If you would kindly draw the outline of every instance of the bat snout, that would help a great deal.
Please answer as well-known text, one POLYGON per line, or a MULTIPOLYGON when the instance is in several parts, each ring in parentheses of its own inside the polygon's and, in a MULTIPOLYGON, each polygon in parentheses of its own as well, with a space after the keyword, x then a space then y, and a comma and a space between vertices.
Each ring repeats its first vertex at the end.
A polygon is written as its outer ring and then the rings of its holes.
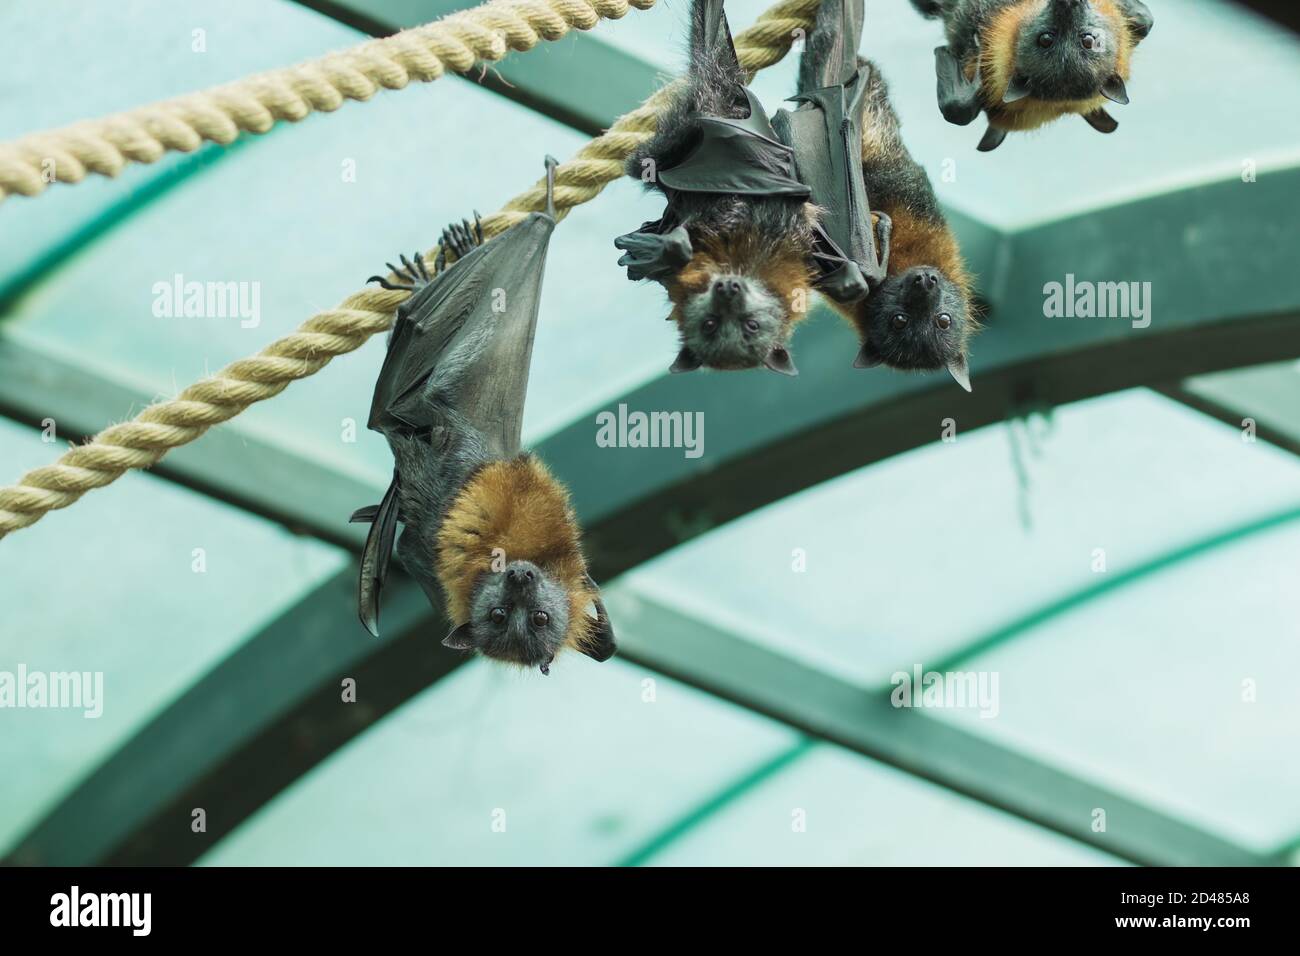
POLYGON ((506 588, 513 594, 530 594, 536 591, 541 575, 540 568, 528 561, 516 561, 509 563, 504 572, 506 588))

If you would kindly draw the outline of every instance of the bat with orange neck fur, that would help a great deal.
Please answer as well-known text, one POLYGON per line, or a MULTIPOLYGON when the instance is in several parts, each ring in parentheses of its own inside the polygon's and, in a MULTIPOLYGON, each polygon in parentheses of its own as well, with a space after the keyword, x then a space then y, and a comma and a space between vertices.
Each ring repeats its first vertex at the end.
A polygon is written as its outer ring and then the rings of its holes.
POLYGON ((579 525, 564 488, 535 456, 520 453, 522 416, 548 241, 556 221, 553 200, 555 160, 547 158, 547 211, 534 213, 487 243, 480 228, 454 225, 443 233, 442 251, 431 275, 420 255, 376 280, 382 287, 412 292, 398 309, 372 402, 369 427, 385 435, 395 458, 394 476, 381 504, 356 511, 351 520, 372 523, 360 563, 359 614, 365 629, 378 636, 380 595, 393 551, 435 606, 442 605, 455 626, 442 642, 448 647, 547 672, 557 653, 569 647, 603 662, 615 653, 615 637, 598 590, 587 571, 579 525))
POLYGON ((957 125, 968 125, 983 111, 990 124, 978 148, 988 153, 1001 145, 1009 132, 1036 129, 1063 116, 1078 113, 1098 132, 1113 133, 1119 125, 1106 109, 1107 103, 1127 104, 1132 57, 1137 44, 1148 35, 1155 21, 1143 0, 911 0, 922 14, 943 21, 949 44, 935 49, 939 106, 946 119, 957 125))

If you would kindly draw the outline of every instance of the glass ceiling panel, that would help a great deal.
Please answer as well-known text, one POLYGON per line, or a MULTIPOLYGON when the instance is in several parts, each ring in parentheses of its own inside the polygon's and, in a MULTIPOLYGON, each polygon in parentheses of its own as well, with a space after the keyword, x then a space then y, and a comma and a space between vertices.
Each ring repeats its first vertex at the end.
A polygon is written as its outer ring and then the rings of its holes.
MULTIPOLYGON (((164 395, 289 332, 315 311, 332 307, 400 252, 426 248, 450 219, 494 209, 542 175, 545 152, 567 157, 586 140, 571 130, 461 81, 439 81, 278 130, 229 155, 181 188, 158 199, 65 264, 5 321, 5 333, 34 343, 74 343, 89 365, 113 378, 136 378, 164 395), (187 281, 241 281, 258 294, 258 315, 221 318, 161 318, 154 315, 155 283, 172 284, 177 274, 187 281), (493 135, 447 139, 451 128, 486 130, 493 135), (354 162, 358 181, 343 182, 344 165, 354 162), (87 308, 85 289, 95 289, 94 308, 87 308), (501 149, 501 136, 510 137, 512 149, 501 149)), ((551 246, 525 424, 526 436, 534 436, 666 369, 676 351, 663 294, 657 287, 634 287, 617 267, 612 237, 654 215, 654 203, 631 182, 616 184, 599 204, 580 209, 562 224, 551 246)), ((345 417, 364 422, 385 345, 380 338, 242 416, 237 424, 344 471, 386 481, 392 463, 383 440, 362 430, 355 445, 341 440, 345 417)))
POLYGON ((1242 418, 1252 417, 1259 427, 1273 429, 1300 445, 1300 422, 1296 414, 1300 406, 1300 362, 1286 362, 1195 377, 1184 381, 1182 386, 1194 395, 1240 414, 1242 418))
POLYGON ((1069 866, 1122 865, 1122 861, 894 769, 836 747, 820 745, 783 771, 756 785, 650 858, 651 865, 682 866, 720 865, 797 866, 929 865, 938 866, 1069 866))
MULTIPOLYGON (((92 5, 80 0, 42 0, 38 3, 0 4, 0 36, 4 36, 5 96, 0 99, 0 141, 153 102, 322 54, 356 42, 357 33, 321 16, 304 16, 301 6, 281 0, 232 0, 215 7, 205 0, 139 0, 131 5, 129 18, 114 4, 92 5), (196 52, 194 30, 203 30, 204 52, 196 52)), ((129 166, 116 180, 92 175, 74 188, 52 187, 35 202, 17 198, 4 204, 5 229, 0 230, 0 284, 42 261, 55 247, 114 206, 178 167, 194 167, 194 158, 172 153, 156 164, 129 166)))
POLYGON ((1207 552, 1089 602, 1068 614, 1026 631, 1019 639, 961 664, 961 669, 999 673, 1000 709, 997 719, 983 720, 964 710, 935 711, 936 715, 1122 791, 1256 850, 1273 851, 1300 834, 1300 698, 1294 691, 1294 676, 1300 668, 1300 485, 1293 519, 1207 552))
MULTIPOLYGON (((632 572, 624 580, 630 588, 865 686, 887 687, 891 673, 919 661, 935 662, 1043 607, 1095 586, 1094 549, 1105 548, 1109 574, 1120 574, 1203 537, 1300 505, 1300 460, 1265 443, 1244 444, 1237 431, 1146 390, 1134 390, 1060 408, 1051 421, 992 426, 898 456, 802 493, 703 536, 632 572), (1029 487, 1022 489, 1014 461, 1021 457, 1029 487)), ((1179 632, 1173 623, 1147 636, 1157 644, 1174 639, 1179 632)))
MULTIPOLYGON (((0 708, 0 855, 71 788, 173 698, 305 592, 344 566, 348 558, 340 551, 147 475, 135 471, 95 495, 96 502, 56 513, 0 546, 0 672, 9 673, 102 672, 101 717, 87 718, 81 709, 0 708)), ((44 443, 39 432, 0 419, 0 465, 12 476, 49 461, 58 445, 44 443)))
POLYGON ((466 664, 339 751, 277 797, 202 859, 209 865, 605 864, 621 859, 672 822, 683 808, 699 803, 796 741, 793 731, 617 659, 604 664, 574 658, 545 677, 476 661, 466 664), (494 820, 504 820, 504 832, 493 831, 494 820))

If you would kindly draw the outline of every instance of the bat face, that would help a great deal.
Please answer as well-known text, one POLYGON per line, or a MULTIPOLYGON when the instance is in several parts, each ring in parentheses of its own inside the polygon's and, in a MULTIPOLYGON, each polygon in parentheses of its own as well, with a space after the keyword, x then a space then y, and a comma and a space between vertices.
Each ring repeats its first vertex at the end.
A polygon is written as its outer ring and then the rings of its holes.
POLYGON ((570 603, 566 588, 538 566, 528 561, 513 561, 503 571, 484 573, 475 587, 470 608, 470 620, 451 635, 445 643, 457 649, 476 651, 494 659, 549 671, 549 665, 563 644, 569 623, 570 603))
POLYGON ((704 366, 722 371, 764 367, 788 375, 798 374, 786 345, 793 324, 802 314, 796 307, 807 301, 811 280, 807 262, 808 251, 794 244, 767 246, 755 235, 739 233, 722 240, 699 239, 695 244, 698 250, 679 272, 663 281, 674 307, 671 317, 678 325, 682 346, 671 372, 691 371, 704 366))
POLYGON ((971 320, 964 295, 954 283, 933 266, 918 266, 896 275, 892 275, 865 301, 865 340, 857 362, 858 367, 869 367, 881 364, 904 370, 936 370, 948 368, 965 388, 966 345, 971 333, 971 320))
POLYGON ((1048 0, 1041 12, 1023 21, 1015 41, 1014 70, 1010 78, 1005 101, 1009 103, 1027 97, 1047 101, 1083 101, 1103 95, 1116 99, 1109 91, 1122 91, 1121 66, 1121 45, 1126 39, 1126 23, 1108 0, 1100 5, 1091 0, 1048 0))
POLYGON ((789 320, 784 304, 761 280, 740 274, 719 272, 709 275, 702 291, 685 293, 680 307, 681 317, 680 327, 683 349, 700 364, 716 369, 743 369, 757 367, 766 363, 776 350, 784 350, 784 332, 789 320))

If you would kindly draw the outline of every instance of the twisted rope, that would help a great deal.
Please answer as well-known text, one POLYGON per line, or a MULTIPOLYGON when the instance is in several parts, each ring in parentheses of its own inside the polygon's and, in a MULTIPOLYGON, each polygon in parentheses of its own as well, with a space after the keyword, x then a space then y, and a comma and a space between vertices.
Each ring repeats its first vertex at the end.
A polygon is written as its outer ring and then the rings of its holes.
POLYGON ((402 89, 412 81, 431 82, 450 71, 464 74, 478 62, 502 60, 509 50, 529 51, 541 40, 555 41, 574 29, 590 30, 602 19, 620 19, 631 8, 648 9, 656 0, 494 0, 479 7, 294 66, 256 74, 234 82, 64 128, 32 134, 0 146, 0 201, 14 193, 32 197, 43 192, 50 181, 78 183, 90 173, 113 177, 131 162, 154 163, 169 151, 193 152, 206 139, 226 146, 242 132, 264 134, 279 120, 297 122, 316 111, 333 112, 349 100, 367 101, 381 89, 402 89))
MULTIPOLYGON (((89 490, 109 485, 130 469, 151 467, 172 449, 196 440, 210 427, 233 418, 254 403, 274 397, 295 380, 314 374, 335 357, 357 349, 372 336, 389 329, 395 309, 409 293, 371 287, 350 295, 336 308, 314 315, 292 333, 273 342, 255 356, 233 362, 214 375, 189 386, 174 399, 151 405, 133 420, 106 428, 88 443, 69 450, 54 463, 28 472, 16 485, 0 488, 0 537, 34 523, 50 511, 70 506, 89 490)), ((622 177, 625 159, 655 132, 659 112, 671 93, 671 85, 651 96, 643 105, 619 118, 607 132, 594 139, 555 171, 555 202, 559 219, 574 207, 592 200, 610 183, 622 177)), ((742 66, 751 73, 778 62, 788 50, 796 30, 810 31, 820 0, 781 0, 734 39, 742 66)), ((545 205, 544 178, 483 220, 485 236, 495 236, 545 205)), ((425 254, 432 261, 436 247, 425 254)))

